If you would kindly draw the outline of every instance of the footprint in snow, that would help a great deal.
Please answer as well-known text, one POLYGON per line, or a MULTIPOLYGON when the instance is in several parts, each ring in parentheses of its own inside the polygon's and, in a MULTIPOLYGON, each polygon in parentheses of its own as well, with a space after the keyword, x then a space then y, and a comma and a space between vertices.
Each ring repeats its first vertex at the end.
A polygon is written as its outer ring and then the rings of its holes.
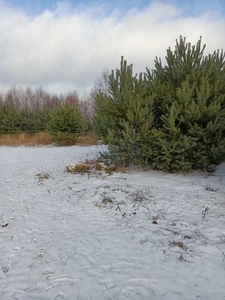
POLYGON ((142 287, 133 287, 129 286, 122 289, 119 296, 119 300, 135 300, 150 299, 154 299, 154 293, 153 293, 147 289, 146 289, 142 287))
POLYGON ((65 300, 66 298, 64 293, 63 292, 59 292, 55 294, 53 298, 55 300, 65 300))
POLYGON ((16 291, 13 295, 13 300, 18 300, 22 298, 23 292, 21 291, 16 291))
POLYGON ((135 278, 127 280, 127 286, 121 289, 119 297, 119 300, 135 300, 150 299, 154 299, 158 296, 163 298, 166 294, 167 292, 159 287, 150 280, 146 278, 135 278))

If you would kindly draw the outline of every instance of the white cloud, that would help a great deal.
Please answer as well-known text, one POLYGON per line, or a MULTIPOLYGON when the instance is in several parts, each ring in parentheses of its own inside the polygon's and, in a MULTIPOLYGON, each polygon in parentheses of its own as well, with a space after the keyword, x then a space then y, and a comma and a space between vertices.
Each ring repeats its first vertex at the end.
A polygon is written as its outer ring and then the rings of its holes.
POLYGON ((48 10, 36 16, 29 16, 25 12, 16 10, 0 2, 0 89, 5 89, 13 85, 37 87, 41 86, 55 92, 76 90, 81 93, 89 88, 100 75, 104 68, 114 69, 119 67, 120 58, 122 54, 129 63, 133 63, 136 72, 145 71, 146 67, 153 68, 155 56, 164 57, 169 46, 174 47, 175 41, 180 35, 186 36, 187 40, 195 44, 201 35, 203 38, 203 43, 207 44, 206 52, 211 52, 216 49, 222 49, 225 43, 224 29, 225 25, 225 20, 217 17, 213 19, 209 13, 193 17, 184 17, 181 10, 169 4, 154 2, 145 9, 132 9, 123 16, 115 10, 107 14, 104 6, 74 7, 67 3, 58 3, 52 11, 48 10))

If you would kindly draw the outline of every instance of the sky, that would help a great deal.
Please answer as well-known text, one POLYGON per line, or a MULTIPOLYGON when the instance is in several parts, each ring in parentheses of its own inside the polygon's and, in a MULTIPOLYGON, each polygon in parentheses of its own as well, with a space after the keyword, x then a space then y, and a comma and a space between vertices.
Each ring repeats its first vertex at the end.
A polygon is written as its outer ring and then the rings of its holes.
POLYGON ((202 36, 202 43, 206 45, 205 55, 219 49, 224 49, 225 41, 224 29, 225 25, 225 0, 219 0, 127 0, 112 0, 108 1, 98 0, 94 1, 88 0, 59 1, 49 0, 0 0, 0 92, 4 92, 13 86, 25 88, 29 86, 34 89, 40 87, 52 93, 66 93, 76 91, 81 97, 88 94, 105 69, 110 71, 119 67, 121 55, 125 57, 129 64, 133 64, 135 73, 144 72, 147 68, 153 69, 155 56, 164 58, 168 47, 174 48, 176 40, 181 34, 189 43, 196 44, 200 36, 202 36))

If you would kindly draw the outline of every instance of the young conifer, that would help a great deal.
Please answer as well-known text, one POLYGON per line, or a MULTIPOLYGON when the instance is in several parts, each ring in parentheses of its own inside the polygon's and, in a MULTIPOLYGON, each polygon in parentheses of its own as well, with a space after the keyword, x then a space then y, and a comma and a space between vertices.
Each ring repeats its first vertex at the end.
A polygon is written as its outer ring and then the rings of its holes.
POLYGON ((17 132, 19 128, 20 116, 20 114, 13 105, 7 104, 3 104, 0 108, 0 135, 5 134, 12 134, 17 132))
POLYGON ((151 149, 149 146, 151 133, 149 129, 152 127, 153 121, 152 107, 153 101, 153 96, 147 96, 146 89, 146 85, 144 80, 142 74, 134 76, 132 65, 127 65, 127 63, 122 56, 121 60, 120 69, 113 71, 109 77, 109 92, 105 93, 100 90, 96 97, 95 110, 95 116, 94 127, 97 134, 104 143, 108 145, 109 155, 110 160, 116 163, 128 165, 132 162, 142 164, 146 164, 151 156, 151 149))
POLYGON ((47 125, 48 132, 49 132, 54 142, 61 144, 67 144, 74 143, 78 137, 84 133, 86 125, 85 121, 81 113, 77 107, 74 107, 69 104, 59 105, 54 108, 50 113, 50 119, 47 125))
POLYGON ((203 57, 205 46, 201 47, 201 37, 196 46, 186 43, 185 38, 180 37, 180 41, 176 41, 176 46, 173 53, 170 48, 167 50, 166 65, 163 66, 160 59, 156 58, 155 63, 155 69, 152 74, 148 69, 146 76, 149 93, 156 89, 156 96, 154 106, 155 120, 156 120, 154 133, 155 139, 152 145, 154 166, 159 169, 174 170, 186 170, 206 165, 220 163, 225 160, 225 111, 224 107, 225 99, 224 87, 222 83, 225 79, 224 72, 225 57, 223 52, 216 51, 212 54, 203 57))

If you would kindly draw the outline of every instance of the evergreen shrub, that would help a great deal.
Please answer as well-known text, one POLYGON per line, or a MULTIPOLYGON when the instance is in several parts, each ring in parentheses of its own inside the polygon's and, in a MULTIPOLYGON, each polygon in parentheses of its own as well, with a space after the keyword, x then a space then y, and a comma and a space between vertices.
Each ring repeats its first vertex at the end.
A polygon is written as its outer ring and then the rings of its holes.
POLYGON ((47 129, 51 136, 54 142, 61 144, 73 144, 79 136, 85 132, 86 124, 84 119, 81 113, 78 108, 74 107, 69 104, 63 104, 57 106, 51 110, 50 115, 50 119, 47 125, 47 129))
POLYGON ((12 134, 17 132, 19 128, 20 116, 20 114, 13 105, 6 104, 2 104, 0 108, 0 135, 7 134, 12 134))
POLYGON ((50 111, 48 110, 42 109, 38 109, 36 110, 24 110, 21 112, 20 127, 22 131, 27 132, 32 134, 40 132, 45 131, 47 127, 47 125, 50 119, 50 111))
POLYGON ((201 46, 201 37, 194 47, 182 37, 176 41, 175 50, 168 49, 165 64, 159 58, 155 58, 155 69, 151 71, 147 69, 145 73, 133 76, 132 65, 128 65, 122 56, 120 69, 112 72, 109 78, 109 88, 108 92, 99 91, 96 97, 95 110, 94 129, 98 136, 109 147, 107 157, 111 162, 129 165, 130 163, 145 164, 157 169, 172 171, 187 171, 212 164, 219 164, 225 160, 225 56, 223 52, 216 51, 211 54, 204 56, 205 45, 201 46))

